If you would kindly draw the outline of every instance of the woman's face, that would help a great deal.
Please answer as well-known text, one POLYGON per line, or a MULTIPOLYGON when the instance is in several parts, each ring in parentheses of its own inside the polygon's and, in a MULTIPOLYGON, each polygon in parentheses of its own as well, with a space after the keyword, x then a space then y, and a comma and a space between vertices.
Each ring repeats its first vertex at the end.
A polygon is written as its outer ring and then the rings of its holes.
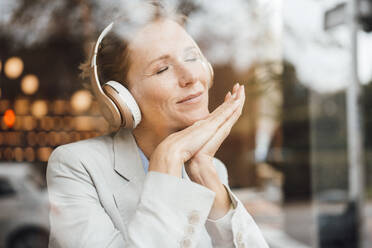
POLYGON ((173 21, 168 19, 164 19, 148 24, 137 32, 130 44, 129 48, 130 60, 130 67, 128 73, 129 89, 136 100, 142 112, 142 119, 143 125, 150 126, 155 129, 166 130, 179 130, 192 124, 196 121, 204 118, 209 114, 208 105, 208 90, 209 72, 204 63, 200 52, 195 43, 192 39, 180 25, 173 21))

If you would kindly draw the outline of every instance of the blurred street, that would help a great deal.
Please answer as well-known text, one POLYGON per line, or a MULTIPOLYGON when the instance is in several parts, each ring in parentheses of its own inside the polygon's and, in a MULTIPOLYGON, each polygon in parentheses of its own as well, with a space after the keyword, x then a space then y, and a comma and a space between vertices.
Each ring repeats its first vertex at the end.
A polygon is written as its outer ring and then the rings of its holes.
MULTIPOLYGON (((252 189, 234 189, 233 191, 245 205, 248 211, 253 217, 258 224, 262 231, 271 248, 305 248, 316 247, 315 241, 316 239, 316 213, 316 206, 310 202, 298 202, 288 203, 284 205, 277 201, 270 200, 267 191, 256 191, 252 189)), ((367 248, 372 248, 372 238, 370 234, 372 233, 372 200, 366 203, 366 215, 367 235, 369 240, 367 248)))

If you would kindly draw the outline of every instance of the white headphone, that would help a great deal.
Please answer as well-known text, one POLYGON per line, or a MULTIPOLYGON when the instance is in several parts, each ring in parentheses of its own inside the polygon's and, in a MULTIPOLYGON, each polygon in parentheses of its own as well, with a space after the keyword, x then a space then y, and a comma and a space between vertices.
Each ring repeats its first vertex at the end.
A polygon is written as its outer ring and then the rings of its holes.
MULTIPOLYGON (((101 87, 98 75, 98 71, 96 62, 99 46, 105 36, 113 27, 114 23, 112 22, 101 33, 96 43, 91 63, 91 83, 93 90, 98 102, 99 107, 104 117, 112 127, 117 128, 122 127, 130 129, 135 129, 141 120, 141 113, 138 105, 131 94, 121 83, 110 80, 101 87)), ((213 68, 203 55, 202 64, 210 73, 210 80, 209 87, 211 87, 213 80, 213 68)))

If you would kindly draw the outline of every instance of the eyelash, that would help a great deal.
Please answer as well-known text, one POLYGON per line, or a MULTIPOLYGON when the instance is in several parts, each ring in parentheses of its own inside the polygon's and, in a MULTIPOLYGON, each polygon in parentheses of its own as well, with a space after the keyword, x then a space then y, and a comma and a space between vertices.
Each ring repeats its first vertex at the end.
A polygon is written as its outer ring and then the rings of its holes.
MULTIPOLYGON (((162 68, 154 74, 158 75, 162 73, 167 70, 168 70, 169 67, 167 66, 162 68)), ((184 60, 187 62, 192 62, 197 60, 197 57, 195 57, 193 58, 184 60)))
POLYGON ((165 67, 156 72, 157 76, 158 75, 167 70, 168 68, 168 66, 165 67))

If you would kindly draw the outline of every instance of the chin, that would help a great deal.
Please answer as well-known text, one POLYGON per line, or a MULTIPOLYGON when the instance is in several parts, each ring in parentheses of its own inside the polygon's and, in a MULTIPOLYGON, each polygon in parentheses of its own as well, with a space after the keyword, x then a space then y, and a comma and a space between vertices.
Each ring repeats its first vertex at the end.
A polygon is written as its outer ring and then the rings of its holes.
POLYGON ((207 110, 201 111, 200 112, 191 114, 187 116, 184 116, 183 126, 184 128, 192 125, 197 121, 202 120, 208 117, 209 113, 208 108, 207 110))

